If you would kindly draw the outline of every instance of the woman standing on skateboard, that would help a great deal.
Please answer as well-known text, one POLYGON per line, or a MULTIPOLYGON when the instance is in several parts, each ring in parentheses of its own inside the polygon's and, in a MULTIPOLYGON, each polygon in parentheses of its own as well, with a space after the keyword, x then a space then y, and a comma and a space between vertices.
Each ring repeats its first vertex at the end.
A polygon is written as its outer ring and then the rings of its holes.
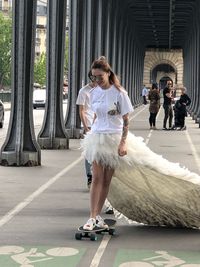
POLYGON ((100 215, 103 206, 108 194, 110 183, 116 167, 118 167, 120 160, 126 156, 127 152, 126 141, 128 133, 129 123, 129 113, 133 111, 133 107, 125 89, 120 84, 119 80, 112 70, 105 57, 101 57, 92 63, 91 70, 92 74, 91 79, 97 86, 92 89, 91 88, 90 101, 91 108, 95 114, 94 121, 90 132, 88 132, 82 141, 83 153, 87 160, 92 164, 93 178, 90 193, 90 217, 83 227, 86 230, 91 230, 96 226, 107 228, 108 227, 104 222, 100 215))

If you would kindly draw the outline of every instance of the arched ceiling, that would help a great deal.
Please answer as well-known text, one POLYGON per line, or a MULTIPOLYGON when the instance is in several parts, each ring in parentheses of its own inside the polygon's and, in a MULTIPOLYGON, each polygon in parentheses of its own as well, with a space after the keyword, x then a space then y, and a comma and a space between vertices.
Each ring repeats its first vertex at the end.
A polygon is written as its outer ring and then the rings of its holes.
POLYGON ((129 13, 132 20, 136 25, 137 31, 140 36, 140 38, 146 45, 146 47, 153 48, 182 48, 186 37, 188 36, 189 31, 191 31, 191 25, 195 10, 198 9, 197 2, 198 0, 126 0, 129 8, 129 13))

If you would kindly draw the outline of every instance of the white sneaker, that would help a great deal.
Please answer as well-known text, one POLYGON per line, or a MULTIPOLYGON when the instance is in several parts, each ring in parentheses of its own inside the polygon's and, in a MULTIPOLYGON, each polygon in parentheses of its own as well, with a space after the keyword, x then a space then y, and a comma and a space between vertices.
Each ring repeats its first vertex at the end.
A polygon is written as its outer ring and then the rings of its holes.
POLYGON ((104 222, 103 218, 99 215, 97 215, 96 218, 96 226, 100 228, 104 228, 107 229, 108 227, 108 225, 104 222))
POLYGON ((95 218, 89 218, 89 219, 85 225, 83 227, 84 230, 87 230, 92 231, 96 225, 96 221, 95 218))

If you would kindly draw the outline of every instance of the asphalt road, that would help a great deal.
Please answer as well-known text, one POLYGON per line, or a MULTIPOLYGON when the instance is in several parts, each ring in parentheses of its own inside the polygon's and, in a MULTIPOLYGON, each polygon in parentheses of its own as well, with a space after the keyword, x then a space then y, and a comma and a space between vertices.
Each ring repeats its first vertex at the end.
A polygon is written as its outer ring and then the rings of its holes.
MULTIPOLYGON (((88 219, 89 201, 89 194, 84 176, 84 164, 79 147, 79 140, 70 140, 70 150, 42 150, 42 167, 0 167, 0 267, 120 267, 145 267, 160 266, 171 267, 175 266, 190 267, 200 267, 200 233, 198 229, 175 229, 147 226, 136 224, 130 224, 124 219, 117 219, 116 235, 112 236, 106 235, 99 235, 97 241, 84 240, 78 241, 74 238, 77 227, 88 219)), ((177 162, 200 175, 200 145, 199 140, 200 130, 191 118, 187 117, 187 131, 150 131, 148 123, 148 105, 136 108, 131 121, 130 129, 136 136, 142 136, 149 147, 154 151, 171 161, 177 162)), ((38 110, 33 112, 37 135, 41 126, 43 115, 43 110, 38 110)), ((0 129, 0 146, 5 138, 8 122, 7 120, 4 129, 0 129)), ((163 111, 161 107, 158 117, 158 129, 162 128, 163 111)), ((110 218, 114 215, 102 215, 110 218)), ((9 118, 8 110, 5 117, 9 118)))

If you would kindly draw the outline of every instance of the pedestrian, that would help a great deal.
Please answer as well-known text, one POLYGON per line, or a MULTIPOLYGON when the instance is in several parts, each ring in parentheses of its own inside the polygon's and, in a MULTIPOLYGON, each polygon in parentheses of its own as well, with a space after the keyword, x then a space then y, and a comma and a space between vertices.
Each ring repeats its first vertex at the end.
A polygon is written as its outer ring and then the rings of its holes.
POLYGON ((105 228, 109 227, 104 222, 103 218, 100 215, 103 206, 108 194, 110 183, 116 167, 119 165, 121 158, 124 158, 127 153, 126 140, 128 134, 129 120, 129 113, 133 111, 133 107, 126 91, 122 87, 117 77, 111 68, 105 57, 101 57, 92 63, 91 68, 92 75, 91 78, 93 82, 96 82, 97 86, 92 89, 90 95, 91 107, 96 116, 90 132, 88 132, 82 142, 83 153, 92 165, 93 175, 92 183, 90 191, 90 218, 83 227, 85 230, 92 230, 96 225, 105 228))
MULTIPOLYGON (((93 121, 94 117, 94 113, 91 108, 90 105, 90 91, 95 85, 95 83, 91 82, 90 82, 80 89, 78 95, 76 103, 79 107, 79 115, 81 120, 81 124, 83 128, 84 132, 82 133, 86 134, 89 130, 90 131, 93 121)), ((85 158, 85 169, 87 180, 87 185, 88 189, 90 189, 92 178, 91 164, 85 158)), ((88 74, 89 78, 91 76, 91 72, 89 72, 88 74)))
POLYGON ((142 90, 143 104, 146 105, 147 103, 148 90, 144 84, 144 86, 142 90))
POLYGON ((174 124, 173 129, 178 129, 180 127, 179 131, 180 130, 186 130, 185 119, 185 118, 187 115, 187 111, 186 107, 190 105, 191 104, 191 100, 189 96, 186 93, 186 88, 184 87, 182 88, 181 89, 181 95, 179 100, 177 100, 174 106, 175 119, 175 123, 174 124))
POLYGON ((172 129, 173 110, 172 106, 173 94, 172 87, 172 83, 171 81, 167 81, 167 84, 163 91, 164 103, 163 101, 164 115, 163 126, 163 130, 168 130, 172 129), (169 128, 167 128, 167 120, 169 120, 169 128))
POLYGON ((156 130, 156 117, 158 113, 160 106, 160 96, 157 84, 153 83, 155 84, 152 84, 152 88, 151 88, 149 93, 148 98, 150 101, 149 110, 150 114, 149 119, 150 129, 152 129, 156 130))

